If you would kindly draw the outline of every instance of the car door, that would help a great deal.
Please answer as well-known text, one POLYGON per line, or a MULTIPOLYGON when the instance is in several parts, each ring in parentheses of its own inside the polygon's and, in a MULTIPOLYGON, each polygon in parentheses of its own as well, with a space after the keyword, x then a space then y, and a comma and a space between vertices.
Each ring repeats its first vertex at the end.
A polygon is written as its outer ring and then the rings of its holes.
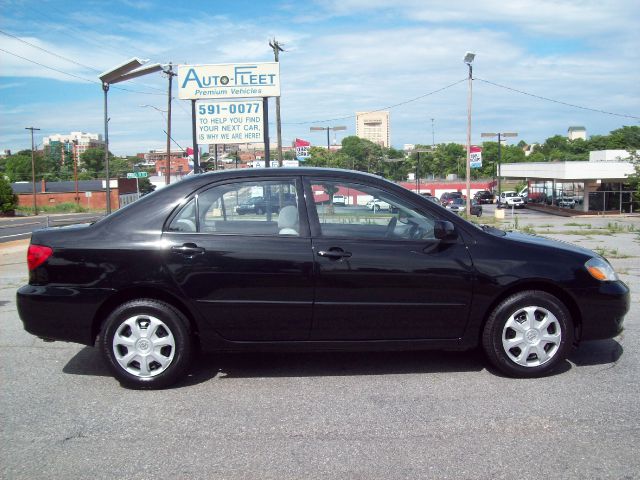
POLYGON ((313 260, 305 205, 300 196, 301 182, 294 178, 273 178, 228 182, 203 189, 187 201, 169 221, 163 235, 163 242, 167 243, 166 265, 183 292, 207 321, 208 326, 226 339, 237 341, 275 341, 308 339, 311 327, 313 292, 313 260), (239 214, 241 205, 251 197, 263 196, 268 207, 260 212, 239 214))
POLYGON ((396 194, 371 185, 349 183, 338 179, 314 178, 307 183, 316 278, 316 289, 312 338, 318 340, 444 339, 461 337, 466 324, 472 296, 472 262, 462 239, 452 242, 443 242, 434 238, 434 221, 439 218, 427 208, 421 210, 396 194), (323 201, 329 191, 347 192, 349 200, 346 207, 335 207, 323 201), (372 211, 365 206, 372 197, 390 204, 390 210, 372 211))

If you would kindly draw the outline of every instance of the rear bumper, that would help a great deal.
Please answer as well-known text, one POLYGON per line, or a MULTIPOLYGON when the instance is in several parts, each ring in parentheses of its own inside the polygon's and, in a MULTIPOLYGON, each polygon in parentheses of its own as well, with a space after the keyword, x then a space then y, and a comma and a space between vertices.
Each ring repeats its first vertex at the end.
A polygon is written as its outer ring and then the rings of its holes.
POLYGON ((83 289, 64 287, 25 285, 18 290, 16 300, 18 312, 26 331, 41 338, 66 341, 89 345, 93 345, 94 341, 93 323, 99 306, 113 291, 108 289, 83 289))
POLYGON ((627 286, 621 281, 601 282, 599 288, 582 291, 577 295, 582 317, 580 340, 592 340, 612 338, 622 333, 624 318, 630 307, 630 292, 627 286))

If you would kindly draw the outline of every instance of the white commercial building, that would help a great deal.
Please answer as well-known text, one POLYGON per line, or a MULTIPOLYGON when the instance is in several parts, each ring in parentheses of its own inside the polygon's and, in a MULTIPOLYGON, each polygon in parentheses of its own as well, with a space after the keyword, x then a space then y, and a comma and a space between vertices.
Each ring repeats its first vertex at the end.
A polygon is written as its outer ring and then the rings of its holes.
POLYGON ((45 149, 50 149, 55 145, 59 146, 53 150, 62 147, 68 152, 73 152, 73 156, 78 160, 85 151, 91 148, 100 148, 104 149, 105 142, 104 142, 101 134, 80 132, 72 132, 69 134, 56 134, 43 137, 43 145, 45 149))
POLYGON ((501 177, 527 180, 529 185, 529 202, 549 205, 587 212, 633 212, 633 193, 628 185, 628 177, 635 172, 633 165, 629 159, 631 154, 624 150, 606 150, 590 152, 590 161, 527 162, 502 164, 501 177))

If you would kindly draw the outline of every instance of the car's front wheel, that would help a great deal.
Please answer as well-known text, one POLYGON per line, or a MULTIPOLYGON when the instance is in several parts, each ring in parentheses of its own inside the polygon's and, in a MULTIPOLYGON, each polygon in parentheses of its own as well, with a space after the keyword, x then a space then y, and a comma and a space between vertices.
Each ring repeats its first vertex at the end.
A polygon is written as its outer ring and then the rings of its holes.
POLYGON ((174 383, 183 376, 190 362, 192 350, 192 344, 188 321, 181 312, 165 302, 151 299, 140 299, 123 303, 111 313, 104 324, 100 340, 102 353, 115 377, 124 385, 131 388, 147 389, 164 388, 174 383))
POLYGON ((484 350, 490 362, 505 374, 517 377, 534 377, 546 374, 564 362, 573 343, 573 324, 569 311, 559 299, 543 291, 530 290, 517 293, 503 300, 491 314, 484 328, 482 341, 484 350))

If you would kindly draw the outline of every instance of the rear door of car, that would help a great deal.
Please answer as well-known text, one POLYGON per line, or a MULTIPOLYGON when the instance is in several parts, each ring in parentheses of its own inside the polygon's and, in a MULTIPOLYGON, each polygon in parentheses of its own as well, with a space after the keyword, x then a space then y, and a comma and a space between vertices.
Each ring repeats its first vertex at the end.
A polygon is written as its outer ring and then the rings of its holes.
POLYGON ((184 293, 206 320, 206 326, 230 341, 265 341, 304 340, 309 337, 312 319, 313 285, 313 259, 305 204, 301 196, 301 183, 298 177, 275 177, 264 179, 248 179, 217 184, 201 190, 185 202, 168 221, 162 237, 168 248, 165 264, 184 293), (268 208, 261 213, 237 214, 236 207, 248 199, 264 195, 268 208))
POLYGON ((472 263, 462 238, 452 243, 444 243, 434 238, 433 229, 437 214, 430 211, 420 211, 408 201, 384 189, 361 183, 351 183, 345 180, 324 177, 309 179, 306 185, 316 271, 316 288, 312 339, 321 340, 443 339, 458 338, 462 336, 466 324, 472 296, 472 263), (312 200, 326 198, 325 191, 348 191, 348 207, 336 208, 326 202, 312 200), (365 207, 370 198, 378 198, 391 205, 392 209, 373 212, 365 207))

